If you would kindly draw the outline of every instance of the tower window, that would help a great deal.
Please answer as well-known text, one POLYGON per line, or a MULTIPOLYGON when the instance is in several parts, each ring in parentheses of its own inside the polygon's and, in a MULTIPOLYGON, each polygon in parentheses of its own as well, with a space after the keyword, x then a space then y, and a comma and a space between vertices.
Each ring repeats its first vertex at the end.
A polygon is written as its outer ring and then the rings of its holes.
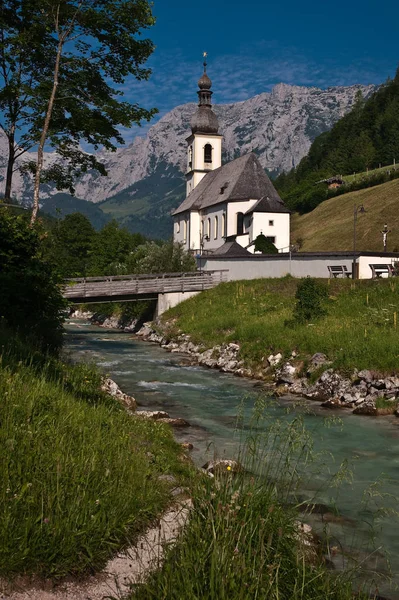
POLYGON ((269 226, 274 226, 274 220, 269 220, 269 226))
POLYGON ((207 163, 212 163, 212 147, 209 143, 205 145, 204 150, 204 162, 207 163))
POLYGON ((238 212, 240 213, 237 213, 237 235, 243 235, 244 231, 244 216, 242 212, 238 212))
POLYGON ((192 166, 193 153, 193 149, 192 146, 189 146, 188 153, 188 167, 191 168, 192 166))

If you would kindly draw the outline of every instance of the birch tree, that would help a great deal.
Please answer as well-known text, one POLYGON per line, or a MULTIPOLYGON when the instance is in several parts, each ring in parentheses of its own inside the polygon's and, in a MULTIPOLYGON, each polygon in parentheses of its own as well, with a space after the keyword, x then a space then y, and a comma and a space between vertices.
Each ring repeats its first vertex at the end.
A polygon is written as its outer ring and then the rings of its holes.
MULTIPOLYGON (((11 102, 23 103, 25 120, 16 124, 37 150, 37 160, 25 165, 34 175, 34 194, 31 223, 35 223, 39 206, 41 182, 54 181, 58 189, 67 189, 73 193, 75 178, 92 168, 106 174, 104 166, 95 156, 82 150, 81 143, 85 142, 95 149, 115 150, 117 145, 124 142, 121 130, 150 119, 156 111, 122 99, 121 86, 132 79, 146 80, 151 70, 143 66, 154 49, 153 42, 142 37, 143 31, 155 23, 148 0, 5 0, 9 11, 2 21, 5 41, 13 39, 15 47, 19 43, 26 73, 31 66, 32 83, 25 86, 25 96, 21 93, 23 79, 18 80, 21 85, 3 86, 3 95, 11 102), (56 149, 59 159, 48 168, 44 168, 44 149, 56 149), (35 62, 26 60, 29 54, 41 57, 35 62), (14 13, 19 18, 18 27, 12 27, 14 13), (31 33, 29 46, 25 38, 31 33)), ((6 75, 11 69, 6 60, 4 67, 6 75)))

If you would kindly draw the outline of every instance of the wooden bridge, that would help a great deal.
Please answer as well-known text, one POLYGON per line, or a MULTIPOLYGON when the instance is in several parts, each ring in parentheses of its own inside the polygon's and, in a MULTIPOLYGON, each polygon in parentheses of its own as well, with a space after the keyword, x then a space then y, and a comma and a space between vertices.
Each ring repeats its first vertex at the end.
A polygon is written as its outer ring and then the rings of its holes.
POLYGON ((227 270, 213 271, 135 275, 78 278, 66 279, 63 296, 74 303, 95 303, 159 299, 160 295, 168 295, 171 300, 170 306, 175 305, 194 294, 214 287, 220 283, 227 280, 227 270))

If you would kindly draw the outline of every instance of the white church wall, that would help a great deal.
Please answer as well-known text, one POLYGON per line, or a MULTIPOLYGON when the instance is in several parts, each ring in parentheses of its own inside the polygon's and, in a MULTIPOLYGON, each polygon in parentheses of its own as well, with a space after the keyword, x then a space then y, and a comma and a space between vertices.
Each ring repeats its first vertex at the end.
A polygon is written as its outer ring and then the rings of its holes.
POLYGON ((189 249, 189 226, 190 222, 189 213, 182 213, 174 217, 173 236, 174 242, 178 243, 182 243, 184 248, 187 250, 189 249))
POLYGON ((244 213, 254 206, 257 200, 249 200, 238 202, 232 202, 228 203, 227 210, 227 236, 237 235, 237 214, 240 213, 246 214, 244 213))
POLYGON ((286 251, 289 249, 290 241, 290 213, 254 213, 252 223, 250 230, 250 242, 254 241, 262 232, 267 237, 274 237, 275 239, 274 244, 279 251, 286 251))
POLYGON ((190 238, 189 242, 191 250, 198 249, 200 248, 200 216, 198 211, 190 211, 190 238))
POLYGON ((201 211, 200 218, 202 224, 201 226, 201 230, 203 237, 203 246, 204 250, 210 250, 218 248, 225 242, 225 232, 226 206, 224 203, 219 205, 213 206, 201 211), (209 240, 205 240, 206 236, 209 236, 209 240))

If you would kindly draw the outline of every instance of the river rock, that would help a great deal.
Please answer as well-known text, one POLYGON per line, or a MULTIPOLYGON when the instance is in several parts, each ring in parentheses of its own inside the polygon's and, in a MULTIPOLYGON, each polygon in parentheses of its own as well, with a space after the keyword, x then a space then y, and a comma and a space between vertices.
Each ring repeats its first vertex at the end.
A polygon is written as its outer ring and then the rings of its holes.
POLYGON ((283 358, 281 353, 277 353, 276 355, 270 355, 267 359, 268 362, 271 367, 277 366, 281 361, 282 359, 283 358))
POLYGON ((184 419, 182 418, 178 418, 162 417, 157 419, 158 422, 160 422, 168 424, 174 427, 189 427, 190 423, 184 419))
POLYGON ((181 443, 181 446, 183 450, 192 451, 194 447, 192 443, 188 442, 183 442, 185 443, 181 443))
POLYGON ((353 412, 355 414, 371 416, 376 416, 378 413, 377 409, 375 405, 375 401, 370 399, 369 395, 362 404, 354 409, 353 412))
POLYGON ((70 314, 70 318, 74 318, 81 319, 89 320, 93 317, 93 313, 89 311, 83 311, 79 309, 75 309, 77 310, 72 310, 70 314))
POLYGON ((290 384, 294 383, 297 370, 295 366, 287 362, 279 369, 276 372, 275 378, 277 383, 286 383, 290 384))
POLYGON ((358 374, 359 379, 366 381, 367 383, 371 383, 371 382, 373 379, 373 375, 370 370, 367 370, 366 369, 359 371, 358 374))
POLYGON ((102 390, 116 399, 124 406, 131 411, 135 411, 137 407, 137 403, 134 398, 124 393, 119 387, 112 379, 108 378, 104 378, 102 382, 101 388, 102 390))
POLYGON ((323 402, 339 400, 348 393, 351 393, 352 382, 334 371, 333 369, 327 369, 321 376, 314 385, 309 388, 305 394, 306 397, 323 401, 323 402))
POLYGON ((135 414, 138 416, 149 419, 153 420, 157 420, 165 418, 169 418, 169 414, 167 412, 163 411, 155 411, 137 410, 135 414))
POLYGON ((331 361, 329 361, 326 355, 318 352, 313 355, 310 360, 308 366, 307 373, 310 374, 322 366, 331 364, 331 361))
POLYGON ((140 329, 136 333, 137 336, 146 338, 147 337, 153 333, 153 330, 150 323, 144 323, 140 329))

